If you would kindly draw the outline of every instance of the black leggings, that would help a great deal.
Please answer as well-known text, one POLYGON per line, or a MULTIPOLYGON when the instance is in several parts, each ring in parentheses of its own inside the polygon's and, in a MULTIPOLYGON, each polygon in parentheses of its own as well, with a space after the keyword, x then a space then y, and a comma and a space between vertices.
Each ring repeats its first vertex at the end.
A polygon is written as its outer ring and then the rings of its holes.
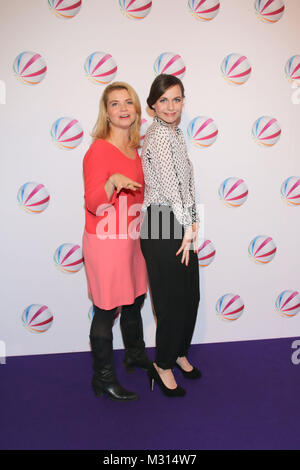
MULTIPOLYGON (((99 338, 111 341, 113 340, 113 336, 112 329, 114 321, 114 317, 117 311, 118 306, 110 310, 105 310, 98 307, 94 305, 94 314, 93 319, 91 325, 90 333, 90 337, 95 338, 99 338)), ((122 334, 125 329, 125 331, 133 325, 140 324, 141 322, 141 307, 144 301, 145 295, 143 294, 135 299, 134 303, 130 305, 123 305, 120 318, 120 323, 122 334)), ((126 342, 126 338, 123 338, 125 344, 126 342)), ((126 349, 126 343, 125 346, 126 349)))
POLYGON ((189 252, 189 265, 181 264, 182 252, 176 257, 176 253, 182 244, 183 229, 168 206, 157 206, 153 205, 147 208, 147 216, 144 220, 141 231, 141 248, 146 262, 154 309, 157 318, 156 341, 156 364, 163 369, 169 369, 174 366, 177 358, 186 356, 193 336, 200 296, 199 283, 199 270, 197 254, 193 250, 189 252), (167 238, 163 236, 167 233, 167 238))

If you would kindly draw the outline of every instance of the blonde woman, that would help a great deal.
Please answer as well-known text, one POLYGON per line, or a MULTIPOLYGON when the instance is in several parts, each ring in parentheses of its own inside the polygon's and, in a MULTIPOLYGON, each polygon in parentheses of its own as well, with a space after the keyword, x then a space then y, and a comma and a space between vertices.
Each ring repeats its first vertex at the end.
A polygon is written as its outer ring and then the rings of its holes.
POLYGON ((90 341, 94 361, 93 365, 94 371, 92 386, 97 397, 104 394, 114 400, 134 400, 138 395, 122 387, 116 377, 113 358, 113 340, 112 327, 118 307, 122 306, 120 322, 125 348, 124 364, 129 372, 135 366, 147 369, 150 363, 145 351, 145 344, 143 338, 143 325, 140 311, 147 289, 147 279, 145 263, 140 247, 138 217, 144 194, 144 181, 141 163, 137 150, 140 139, 141 108, 138 96, 131 86, 122 82, 115 82, 106 87, 101 98, 98 118, 92 134, 93 141, 84 158, 83 165, 85 192, 85 229, 83 237, 83 252, 88 283, 88 289, 94 305, 94 315, 90 332, 90 341))

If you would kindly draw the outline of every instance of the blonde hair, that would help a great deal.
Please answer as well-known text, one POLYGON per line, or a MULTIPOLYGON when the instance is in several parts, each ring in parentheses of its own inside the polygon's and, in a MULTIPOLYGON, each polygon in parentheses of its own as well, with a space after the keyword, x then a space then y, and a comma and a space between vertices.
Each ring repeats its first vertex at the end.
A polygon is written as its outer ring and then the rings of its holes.
POLYGON ((107 114, 107 109, 108 97, 111 92, 115 90, 120 90, 124 89, 127 90, 132 100, 136 110, 137 115, 135 120, 130 129, 129 142, 130 147, 139 148, 140 136, 141 112, 141 107, 139 99, 137 94, 133 88, 128 84, 124 82, 114 82, 105 88, 101 97, 99 107, 99 112, 97 120, 91 134, 93 142, 98 139, 106 139, 110 132, 110 127, 107 114))

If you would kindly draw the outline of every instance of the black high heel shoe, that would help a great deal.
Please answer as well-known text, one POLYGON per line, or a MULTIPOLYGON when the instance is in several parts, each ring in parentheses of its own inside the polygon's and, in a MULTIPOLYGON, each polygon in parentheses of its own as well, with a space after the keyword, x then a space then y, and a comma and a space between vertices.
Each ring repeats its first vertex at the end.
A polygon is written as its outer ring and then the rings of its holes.
POLYGON ((194 367, 193 368, 192 370, 188 372, 189 371, 184 371, 178 363, 175 363, 176 367, 180 370, 185 378, 190 379, 197 379, 201 378, 202 374, 201 371, 194 367))
POLYGON ((182 387, 178 386, 174 389, 170 389, 166 387, 162 380, 153 364, 152 363, 152 367, 148 370, 147 374, 150 382, 150 388, 152 392, 154 388, 154 382, 159 386, 163 394, 168 397, 181 397, 185 396, 186 392, 182 387))

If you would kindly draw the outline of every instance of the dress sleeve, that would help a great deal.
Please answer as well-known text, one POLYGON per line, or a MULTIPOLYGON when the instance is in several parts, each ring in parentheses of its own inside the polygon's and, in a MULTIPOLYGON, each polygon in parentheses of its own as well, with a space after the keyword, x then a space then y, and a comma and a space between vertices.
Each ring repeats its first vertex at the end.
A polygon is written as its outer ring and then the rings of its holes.
POLYGON ((110 200, 108 198, 104 186, 107 180, 112 174, 109 167, 109 160, 107 157, 104 146, 99 142, 95 141, 91 146, 84 158, 83 165, 83 174, 84 178, 85 194, 84 196, 87 210, 97 216, 97 210, 100 205, 106 204, 107 206, 114 204, 117 196, 116 188, 110 200))

